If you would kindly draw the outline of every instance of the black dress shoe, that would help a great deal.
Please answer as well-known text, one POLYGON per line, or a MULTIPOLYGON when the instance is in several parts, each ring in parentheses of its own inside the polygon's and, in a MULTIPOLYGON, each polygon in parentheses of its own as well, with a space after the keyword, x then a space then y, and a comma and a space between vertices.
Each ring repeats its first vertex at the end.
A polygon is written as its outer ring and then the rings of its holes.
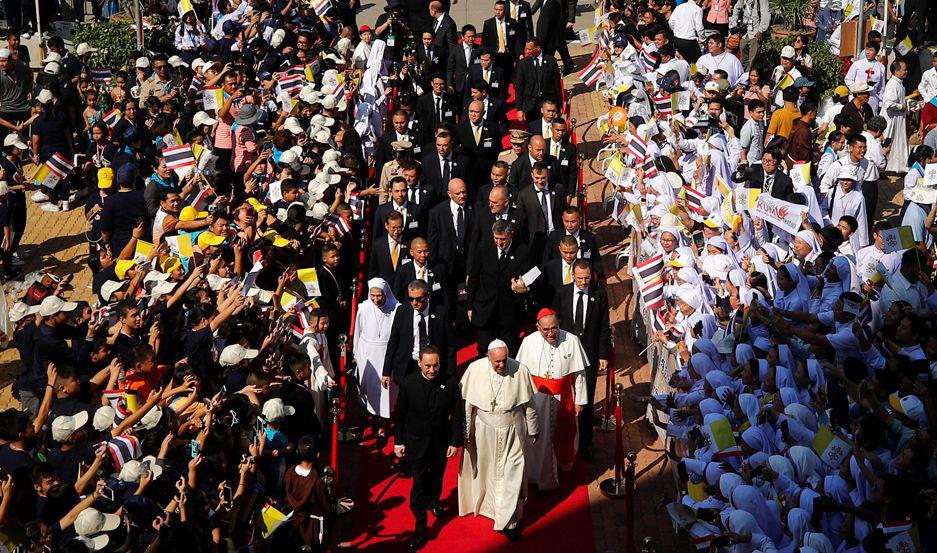
POLYGON ((445 517, 448 513, 446 508, 438 505, 431 508, 431 512, 436 519, 441 519, 445 517))
POLYGON ((519 527, 516 527, 512 529, 507 529, 502 532, 511 542, 516 542, 520 540, 521 536, 521 531, 519 527))
POLYGON ((414 552, 418 551, 424 547, 427 543, 427 539, 423 533, 417 534, 412 537, 409 543, 408 549, 410 552, 414 552))
POLYGON ((376 443, 379 450, 383 450, 383 448, 387 445, 388 441, 388 437, 385 433, 385 435, 378 434, 377 437, 376 443))

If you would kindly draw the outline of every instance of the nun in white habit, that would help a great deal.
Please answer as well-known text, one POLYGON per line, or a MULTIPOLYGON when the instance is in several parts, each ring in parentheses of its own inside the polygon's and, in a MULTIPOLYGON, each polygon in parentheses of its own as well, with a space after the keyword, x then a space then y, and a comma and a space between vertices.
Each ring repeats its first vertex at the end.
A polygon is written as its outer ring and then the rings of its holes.
POLYGON ((382 369, 395 311, 398 304, 387 282, 379 277, 368 280, 369 297, 358 305, 353 342, 353 352, 356 364, 360 398, 369 413, 382 419, 382 431, 386 432, 386 423, 391 415, 391 410, 396 401, 397 387, 392 381, 388 389, 383 388, 381 384, 382 369))
POLYGON ((857 252, 870 243, 867 225, 865 198, 862 193, 856 186, 859 179, 857 168, 851 165, 841 167, 838 177, 838 187, 833 197, 831 209, 831 220, 832 224, 838 224, 841 217, 848 215, 854 217, 857 222, 857 230, 849 237, 853 252, 857 252))

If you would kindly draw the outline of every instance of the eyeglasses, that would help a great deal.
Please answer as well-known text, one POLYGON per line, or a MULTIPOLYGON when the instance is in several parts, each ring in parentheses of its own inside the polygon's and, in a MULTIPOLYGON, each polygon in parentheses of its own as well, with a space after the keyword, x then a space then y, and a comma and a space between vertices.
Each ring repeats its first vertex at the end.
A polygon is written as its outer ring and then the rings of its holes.
POLYGON ((410 303, 411 302, 422 302, 426 300, 426 296, 409 296, 410 303))
POLYGON ((168 66, 166 65, 156 65, 158 66, 154 66, 154 69, 158 71, 159 70, 167 69, 168 66))
POLYGON ((542 328, 541 330, 546 333, 549 333, 558 332, 559 329, 557 325, 552 327, 542 328))

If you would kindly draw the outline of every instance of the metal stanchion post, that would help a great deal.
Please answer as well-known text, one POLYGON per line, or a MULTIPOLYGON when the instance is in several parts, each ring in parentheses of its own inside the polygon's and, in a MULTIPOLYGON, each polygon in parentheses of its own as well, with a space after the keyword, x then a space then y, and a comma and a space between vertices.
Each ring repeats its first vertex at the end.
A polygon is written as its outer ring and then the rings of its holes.
POLYGON ((653 538, 648 536, 643 540, 643 544, 641 549, 641 553, 656 553, 656 547, 653 538))
POLYGON ((635 477, 635 465, 636 455, 633 451, 629 451, 627 458, 628 460, 624 479, 626 508, 628 515, 626 530, 626 549, 627 553, 636 553, 636 547, 634 535, 634 499, 635 477))
POLYGON ((613 406, 612 397, 614 386, 615 375, 614 362, 615 357, 613 345, 609 353, 610 362, 606 370, 606 389, 602 417, 596 420, 596 428, 602 432, 610 432, 617 429, 617 423, 616 419, 612 417, 613 406))
POLYGON ((625 473, 623 449, 622 424, 621 425, 624 391, 623 387, 619 382, 615 389, 616 400, 615 417, 616 421, 615 472, 614 476, 608 478, 600 482, 600 490, 607 496, 614 499, 623 499, 626 495, 626 484, 624 479, 625 473))
POLYGON ((588 205, 587 192, 584 187, 583 170, 583 164, 585 160, 585 156, 581 152, 578 156, 579 177, 578 179, 579 201, 583 227, 591 231, 589 220, 588 205))
POLYGON ((340 360, 339 379, 339 398, 333 398, 333 404, 332 409, 336 409, 335 405, 338 404, 337 413, 333 411, 333 421, 335 432, 333 439, 344 442, 354 441, 360 436, 353 430, 344 426, 345 419, 347 391, 346 367, 348 336, 341 333, 339 337, 340 360))

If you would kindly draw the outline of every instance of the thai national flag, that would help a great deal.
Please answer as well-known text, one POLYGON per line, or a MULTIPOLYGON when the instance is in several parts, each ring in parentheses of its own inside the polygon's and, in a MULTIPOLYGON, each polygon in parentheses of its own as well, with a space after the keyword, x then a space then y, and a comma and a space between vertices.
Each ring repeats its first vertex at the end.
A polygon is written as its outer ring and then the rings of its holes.
POLYGON ((658 281, 662 281, 662 277, 664 265, 663 253, 650 258, 643 262, 636 265, 632 268, 632 274, 642 285, 658 281))
POLYGON ((190 145, 186 144, 172 147, 162 150, 163 156, 165 160, 167 168, 174 170, 194 166, 196 163, 195 158, 192 152, 190 145))
POLYGON ((362 201, 359 196, 357 192, 353 192, 349 195, 348 202, 349 206, 352 210, 353 214, 353 219, 357 221, 361 221, 363 217, 362 208, 362 201))
POLYGON ((142 454, 138 439, 131 435, 123 435, 111 439, 106 444, 109 452, 114 463, 115 468, 119 471, 126 462, 139 458, 142 454))
POLYGON ((658 114, 663 120, 669 119, 673 112, 673 102, 671 94, 662 94, 660 95, 655 95, 653 101, 658 114))
POLYGON ((594 86, 596 82, 600 79, 604 71, 604 61, 599 58, 599 54, 597 51, 592 59, 579 74, 579 76, 583 83, 590 87, 594 86))
POLYGON ((91 69, 91 75, 93 82, 102 83, 109 83, 112 78, 112 74, 111 69, 91 69))
POLYGON ((122 116, 122 112, 115 108, 113 108, 107 112, 103 115, 102 119, 109 128, 113 128, 122 116))
POLYGON ((60 178, 63 178, 74 170, 74 164, 67 159, 66 157, 59 153, 56 153, 45 162, 46 166, 60 178))
POLYGON ((326 217, 326 224, 334 228, 339 237, 343 237, 351 231, 350 223, 342 216, 336 213, 329 213, 326 217))
POLYGON ((705 194, 687 185, 686 184, 683 188, 685 192, 685 196, 687 208, 696 213, 704 216, 708 214, 702 203, 703 198, 705 198, 705 194))
POLYGON ((663 291, 663 280, 656 280, 644 286, 640 289, 640 296, 643 301, 645 309, 650 310, 656 309, 664 304, 663 291))
POLYGON ((627 145, 627 152, 640 162, 644 161, 647 155, 647 143, 639 137, 633 134, 630 134, 627 145))
POLYGON ((291 96, 293 96, 299 93, 303 86, 303 76, 299 74, 279 73, 277 75, 279 79, 279 85, 282 90, 291 96))
POLYGON ((332 6, 330 0, 314 0, 312 5, 315 12, 317 16, 322 17, 332 6))
POLYGON ((645 172, 645 179, 650 179, 658 176, 659 172, 654 159, 649 155, 646 160, 642 166, 645 172))

